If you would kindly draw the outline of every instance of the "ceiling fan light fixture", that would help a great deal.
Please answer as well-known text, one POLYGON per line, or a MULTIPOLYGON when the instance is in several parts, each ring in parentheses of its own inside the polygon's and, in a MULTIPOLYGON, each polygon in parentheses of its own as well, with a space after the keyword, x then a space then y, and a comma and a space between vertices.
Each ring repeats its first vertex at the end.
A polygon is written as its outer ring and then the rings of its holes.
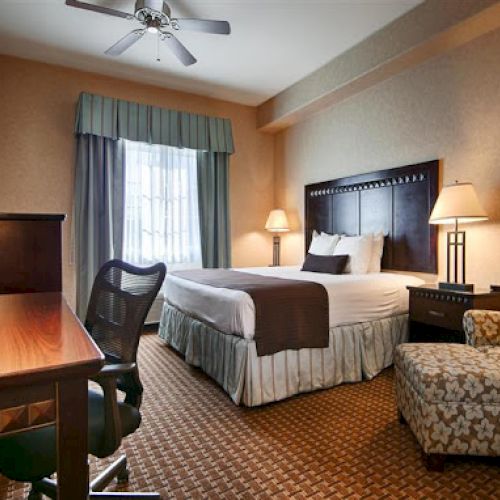
POLYGON ((158 28, 154 26, 151 26, 147 27, 147 32, 153 34, 159 33, 158 32, 158 28))

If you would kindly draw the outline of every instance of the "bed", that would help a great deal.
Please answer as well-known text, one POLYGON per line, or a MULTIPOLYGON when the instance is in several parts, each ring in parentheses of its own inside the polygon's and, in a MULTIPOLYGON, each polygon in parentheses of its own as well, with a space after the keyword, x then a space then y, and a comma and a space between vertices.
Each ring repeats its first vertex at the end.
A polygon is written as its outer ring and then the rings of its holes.
POLYGON ((324 347, 285 349, 266 355, 259 355, 254 336, 256 328, 256 314, 253 299, 244 291, 212 286, 173 275, 166 276, 165 299, 158 335, 169 345, 185 356, 186 362, 201 369, 215 380, 228 394, 235 404, 255 406, 281 400, 296 394, 372 378, 392 364, 393 348, 408 339, 408 285, 417 286, 425 282, 416 276, 387 271, 436 272, 436 229, 428 224, 428 216, 437 195, 438 161, 419 164, 305 186, 305 241, 308 249, 313 230, 354 235, 382 231, 385 236, 383 246, 382 272, 363 274, 342 274, 336 275, 301 271, 300 266, 286 267, 244 268, 244 273, 320 284, 326 290, 328 299, 328 340, 324 347))

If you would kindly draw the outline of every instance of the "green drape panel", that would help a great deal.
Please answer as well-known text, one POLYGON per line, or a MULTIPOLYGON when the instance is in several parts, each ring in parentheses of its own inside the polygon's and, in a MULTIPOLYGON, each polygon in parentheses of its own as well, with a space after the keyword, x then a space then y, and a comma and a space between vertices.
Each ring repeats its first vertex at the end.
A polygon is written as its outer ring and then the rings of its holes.
POLYGON ((95 276, 100 267, 107 261, 113 258, 121 258, 122 249, 125 178, 125 158, 123 141, 90 135, 78 135, 77 140, 77 154, 75 178, 75 261, 77 273, 77 312, 81 320, 85 317, 88 301, 95 276))
POLYGON ((231 263, 229 207, 229 155, 225 153, 218 153, 198 152, 197 156, 198 168, 198 192, 200 227, 203 267, 215 268, 220 267, 230 267, 231 263))
POLYGON ((93 135, 116 139, 121 138, 136 141, 182 148, 188 148, 203 151, 233 153, 234 149, 231 124, 229 119, 219 118, 167 109, 85 93, 81 93, 78 103, 75 130, 76 135, 93 135))

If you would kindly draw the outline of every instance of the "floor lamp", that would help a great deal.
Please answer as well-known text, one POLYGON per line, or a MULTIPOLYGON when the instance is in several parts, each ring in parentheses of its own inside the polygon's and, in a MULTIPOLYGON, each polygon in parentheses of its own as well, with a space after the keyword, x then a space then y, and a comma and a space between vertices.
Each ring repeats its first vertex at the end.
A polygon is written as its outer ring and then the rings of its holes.
POLYGON ((273 209, 270 213, 264 228, 270 232, 275 233, 273 237, 273 262, 272 266, 280 266, 280 238, 279 233, 288 232, 289 228, 287 217, 285 211, 281 209, 273 209))
POLYGON ((475 189, 471 183, 457 183, 443 187, 433 209, 429 220, 430 224, 454 224, 454 231, 447 231, 447 282, 439 282, 439 288, 460 291, 474 291, 474 284, 466 284, 466 236, 465 231, 459 231, 459 224, 482 221, 488 219, 487 215, 481 205, 475 189))

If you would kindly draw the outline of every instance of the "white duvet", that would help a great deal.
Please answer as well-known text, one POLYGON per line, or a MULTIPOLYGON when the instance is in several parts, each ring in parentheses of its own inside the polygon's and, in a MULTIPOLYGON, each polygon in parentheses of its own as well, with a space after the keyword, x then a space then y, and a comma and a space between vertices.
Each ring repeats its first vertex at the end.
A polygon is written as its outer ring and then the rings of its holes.
MULTIPOLYGON (((415 287, 425 282, 417 277, 390 273, 374 273, 359 275, 346 274, 336 275, 301 271, 299 266, 291 267, 264 267, 235 269, 244 272, 270 276, 321 283, 327 291, 329 300, 329 321, 330 327, 376 320, 408 312, 408 293, 406 286, 411 285, 415 287)), ((224 333, 239 335, 248 339, 253 339, 255 328, 255 308, 251 297, 244 291, 213 287, 180 278, 167 274, 165 294, 167 302, 186 313, 208 323, 224 333)))

